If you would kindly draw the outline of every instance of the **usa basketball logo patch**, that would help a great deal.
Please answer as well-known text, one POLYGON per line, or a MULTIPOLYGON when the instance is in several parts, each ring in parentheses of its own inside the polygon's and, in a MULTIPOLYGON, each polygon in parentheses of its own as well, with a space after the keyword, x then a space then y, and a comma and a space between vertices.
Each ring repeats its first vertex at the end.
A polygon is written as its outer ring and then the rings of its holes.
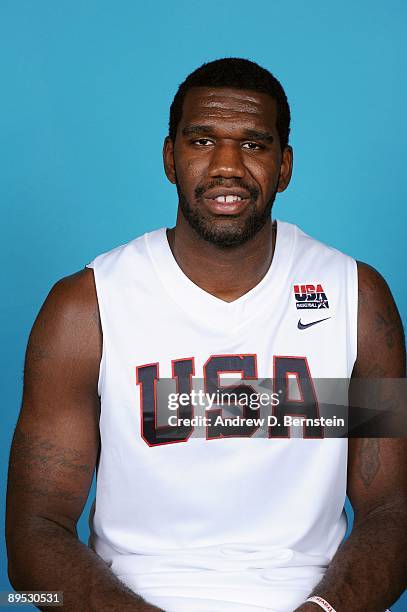
POLYGON ((294 294, 297 309, 314 309, 329 308, 328 300, 325 292, 321 284, 313 285, 315 284, 294 284, 294 294))

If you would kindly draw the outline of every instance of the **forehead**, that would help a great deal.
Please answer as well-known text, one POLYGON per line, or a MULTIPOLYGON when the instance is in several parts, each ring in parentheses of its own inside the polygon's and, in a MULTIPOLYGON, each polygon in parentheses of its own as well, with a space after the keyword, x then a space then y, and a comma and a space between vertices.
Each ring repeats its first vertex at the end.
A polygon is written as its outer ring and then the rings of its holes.
POLYGON ((185 96, 180 126, 182 128, 190 124, 210 125, 220 127, 224 125, 236 128, 259 127, 272 131, 276 130, 277 109, 275 100, 268 94, 255 91, 227 88, 193 87, 189 90, 185 96))

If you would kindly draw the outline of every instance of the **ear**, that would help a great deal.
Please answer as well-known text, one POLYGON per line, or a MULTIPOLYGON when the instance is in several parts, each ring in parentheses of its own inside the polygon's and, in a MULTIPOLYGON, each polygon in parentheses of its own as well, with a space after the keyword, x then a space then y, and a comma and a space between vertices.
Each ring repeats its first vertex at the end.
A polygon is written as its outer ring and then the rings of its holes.
POLYGON ((292 147, 287 145, 284 150, 282 154, 282 159, 280 167, 280 172, 277 191, 280 192, 284 191, 287 187, 291 179, 293 163, 293 152, 292 147))
POLYGON ((171 183, 175 184, 175 174, 174 151, 174 144, 171 138, 167 136, 164 141, 163 150, 163 160, 165 172, 168 179, 171 183))

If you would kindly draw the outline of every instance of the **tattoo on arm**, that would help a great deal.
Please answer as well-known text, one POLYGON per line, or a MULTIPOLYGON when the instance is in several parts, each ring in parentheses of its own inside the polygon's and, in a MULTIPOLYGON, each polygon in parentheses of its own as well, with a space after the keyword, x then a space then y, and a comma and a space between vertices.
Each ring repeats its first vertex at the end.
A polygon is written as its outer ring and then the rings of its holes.
POLYGON ((62 498, 71 502, 78 502, 82 499, 72 491, 69 491, 58 486, 57 481, 62 478, 66 482, 75 482, 81 476, 91 476, 93 469, 89 464, 83 462, 83 453, 75 449, 64 447, 59 447, 50 440, 39 436, 29 435, 17 430, 14 436, 12 451, 10 458, 10 474, 9 483, 15 491, 21 490, 25 493, 29 493, 35 497, 44 497, 58 499, 62 498), (37 476, 34 480, 29 475, 34 471, 37 476))
POLYGON ((386 371, 384 367, 377 363, 368 368, 366 375, 367 378, 378 378, 383 377, 386 375, 386 371))
POLYGON ((379 440, 372 438, 366 438, 361 441, 359 452, 359 471, 360 478, 366 488, 369 488, 378 473, 380 466, 380 461, 379 440))
POLYGON ((383 333, 386 340, 386 344, 389 349, 393 348, 395 344, 395 335, 397 335, 399 322, 397 317, 395 316, 396 314, 389 304, 388 304, 386 308, 386 312, 376 312, 375 319, 375 331, 379 333, 383 333))

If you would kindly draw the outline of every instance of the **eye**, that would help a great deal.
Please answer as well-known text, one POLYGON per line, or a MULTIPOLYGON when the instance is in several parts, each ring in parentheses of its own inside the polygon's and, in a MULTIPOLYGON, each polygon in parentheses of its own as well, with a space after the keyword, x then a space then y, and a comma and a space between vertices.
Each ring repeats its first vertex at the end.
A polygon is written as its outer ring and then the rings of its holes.
POLYGON ((247 149, 251 151, 260 150, 264 148, 263 146, 258 144, 259 143, 251 142, 246 142, 242 144, 242 147, 247 149))
POLYGON ((210 145, 213 144, 213 141, 209 139, 205 138, 202 138, 192 141, 192 143, 202 147, 205 147, 210 145))

